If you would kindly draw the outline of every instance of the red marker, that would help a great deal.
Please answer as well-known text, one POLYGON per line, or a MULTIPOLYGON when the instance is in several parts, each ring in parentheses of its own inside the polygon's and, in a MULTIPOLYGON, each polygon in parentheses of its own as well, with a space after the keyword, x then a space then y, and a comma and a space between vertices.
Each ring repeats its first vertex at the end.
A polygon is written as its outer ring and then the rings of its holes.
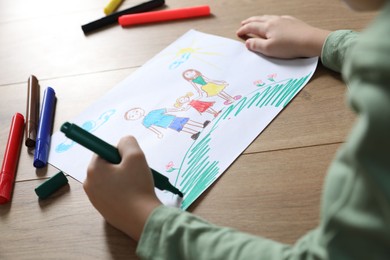
POLYGON ((140 13, 120 16, 118 19, 119 24, 124 27, 125 26, 157 22, 173 20, 189 18, 202 16, 206 16, 210 15, 210 8, 207 4, 202 6, 197 6, 177 9, 157 11, 140 13))
POLYGON ((0 204, 5 204, 10 200, 14 182, 17 164, 18 162, 23 136, 24 124, 24 118, 22 114, 17 113, 13 116, 7 144, 5 152, 2 166, 0 174, 0 204))

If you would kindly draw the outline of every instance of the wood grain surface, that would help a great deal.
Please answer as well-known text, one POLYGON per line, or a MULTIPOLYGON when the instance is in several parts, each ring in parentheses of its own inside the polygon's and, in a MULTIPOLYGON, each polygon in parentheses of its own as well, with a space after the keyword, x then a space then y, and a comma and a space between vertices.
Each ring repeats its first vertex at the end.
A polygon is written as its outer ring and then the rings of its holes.
MULTIPOLYGON (((354 13, 339 1, 302 0, 280 1, 269 0, 205 1, 167 0, 164 9, 209 4, 213 15, 209 17, 122 28, 114 25, 85 36, 80 26, 105 15, 103 9, 107 2, 102 0, 69 0, 65 1, 49 0, 1 0, 0 5, 0 114, 0 157, 3 158, 12 116, 17 112, 26 114, 27 80, 31 73, 38 77, 41 87, 51 86, 56 90, 57 102, 53 131, 58 131, 62 123, 73 118, 118 83, 188 30, 193 29, 242 41, 235 34, 242 20, 251 16, 264 14, 291 15, 303 20, 312 25, 331 30, 347 28, 355 30, 362 30, 376 14, 372 13, 354 13)), ((309 83, 297 96, 211 187, 190 207, 189 211, 211 222, 287 243, 293 243, 301 236, 318 224, 322 185, 329 164, 338 148, 344 142, 355 117, 347 106, 345 96, 347 89, 340 76, 319 64, 315 74, 309 83)), ((32 166, 33 156, 23 145, 19 161, 12 201, 0 207, 0 259, 137 259, 135 253, 136 243, 119 231, 108 225, 88 201, 81 184, 69 177, 69 184, 45 200, 39 200, 33 190, 43 181, 59 171, 53 167, 37 170, 32 166)), ((120 9, 136 5, 142 1, 126 0, 120 9)))

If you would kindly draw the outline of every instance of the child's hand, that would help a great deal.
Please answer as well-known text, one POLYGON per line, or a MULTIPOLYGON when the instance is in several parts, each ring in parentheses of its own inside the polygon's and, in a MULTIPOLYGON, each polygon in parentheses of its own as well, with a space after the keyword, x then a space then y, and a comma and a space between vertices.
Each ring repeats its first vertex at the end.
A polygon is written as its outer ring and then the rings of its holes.
POLYGON ((139 239, 147 219, 153 209, 161 204, 154 191, 154 185, 152 176, 143 153, 134 137, 127 136, 121 139, 118 145, 118 149, 122 159, 121 164, 112 164, 95 155, 92 159, 88 168, 87 177, 84 183, 84 189, 93 205, 110 224, 126 233, 135 240, 139 239))
POLYGON ((271 57, 282 58, 312 57, 321 55, 322 47, 330 31, 323 30, 309 25, 291 16, 275 16, 264 15, 249 18, 241 22, 241 26, 236 33, 240 37, 245 38, 250 37, 246 41, 246 45, 248 49, 271 57))

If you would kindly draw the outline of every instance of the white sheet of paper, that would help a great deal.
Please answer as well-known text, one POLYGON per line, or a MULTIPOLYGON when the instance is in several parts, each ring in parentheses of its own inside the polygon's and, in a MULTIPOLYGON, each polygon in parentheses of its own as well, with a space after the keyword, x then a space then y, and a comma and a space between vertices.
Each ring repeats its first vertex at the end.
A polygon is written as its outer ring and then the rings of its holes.
MULTIPOLYGON (((68 121, 78 125, 116 147, 120 137, 127 135, 135 136, 144 152, 150 167, 167 176, 172 184, 181 190, 184 194, 183 200, 169 192, 156 189, 158 197, 164 204, 187 209, 233 162, 306 84, 314 73, 319 58, 287 60, 271 59, 247 50, 243 43, 234 40, 190 30, 154 57, 75 118, 68 121)), ((49 163, 82 182, 86 175, 86 170, 92 156, 92 152, 68 139, 60 131, 52 136, 49 159, 49 163)))

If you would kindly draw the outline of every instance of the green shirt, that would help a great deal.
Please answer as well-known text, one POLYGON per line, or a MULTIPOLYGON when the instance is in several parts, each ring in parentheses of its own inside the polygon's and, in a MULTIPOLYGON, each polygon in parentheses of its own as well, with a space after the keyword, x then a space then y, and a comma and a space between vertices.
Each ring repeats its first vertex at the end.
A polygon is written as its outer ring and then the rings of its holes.
POLYGON ((331 33, 324 44, 321 59, 324 65, 336 71, 341 71, 344 79, 349 88, 348 99, 352 109, 358 114, 358 118, 346 142, 338 152, 328 171, 321 204, 321 217, 319 226, 305 235, 293 245, 287 245, 232 229, 211 224, 192 214, 173 208, 162 206, 155 209, 148 220, 138 245, 137 253, 141 258, 150 259, 305 259, 390 259, 390 86, 390 1, 387 1, 382 11, 367 30, 360 34, 350 31, 342 30, 331 33))

